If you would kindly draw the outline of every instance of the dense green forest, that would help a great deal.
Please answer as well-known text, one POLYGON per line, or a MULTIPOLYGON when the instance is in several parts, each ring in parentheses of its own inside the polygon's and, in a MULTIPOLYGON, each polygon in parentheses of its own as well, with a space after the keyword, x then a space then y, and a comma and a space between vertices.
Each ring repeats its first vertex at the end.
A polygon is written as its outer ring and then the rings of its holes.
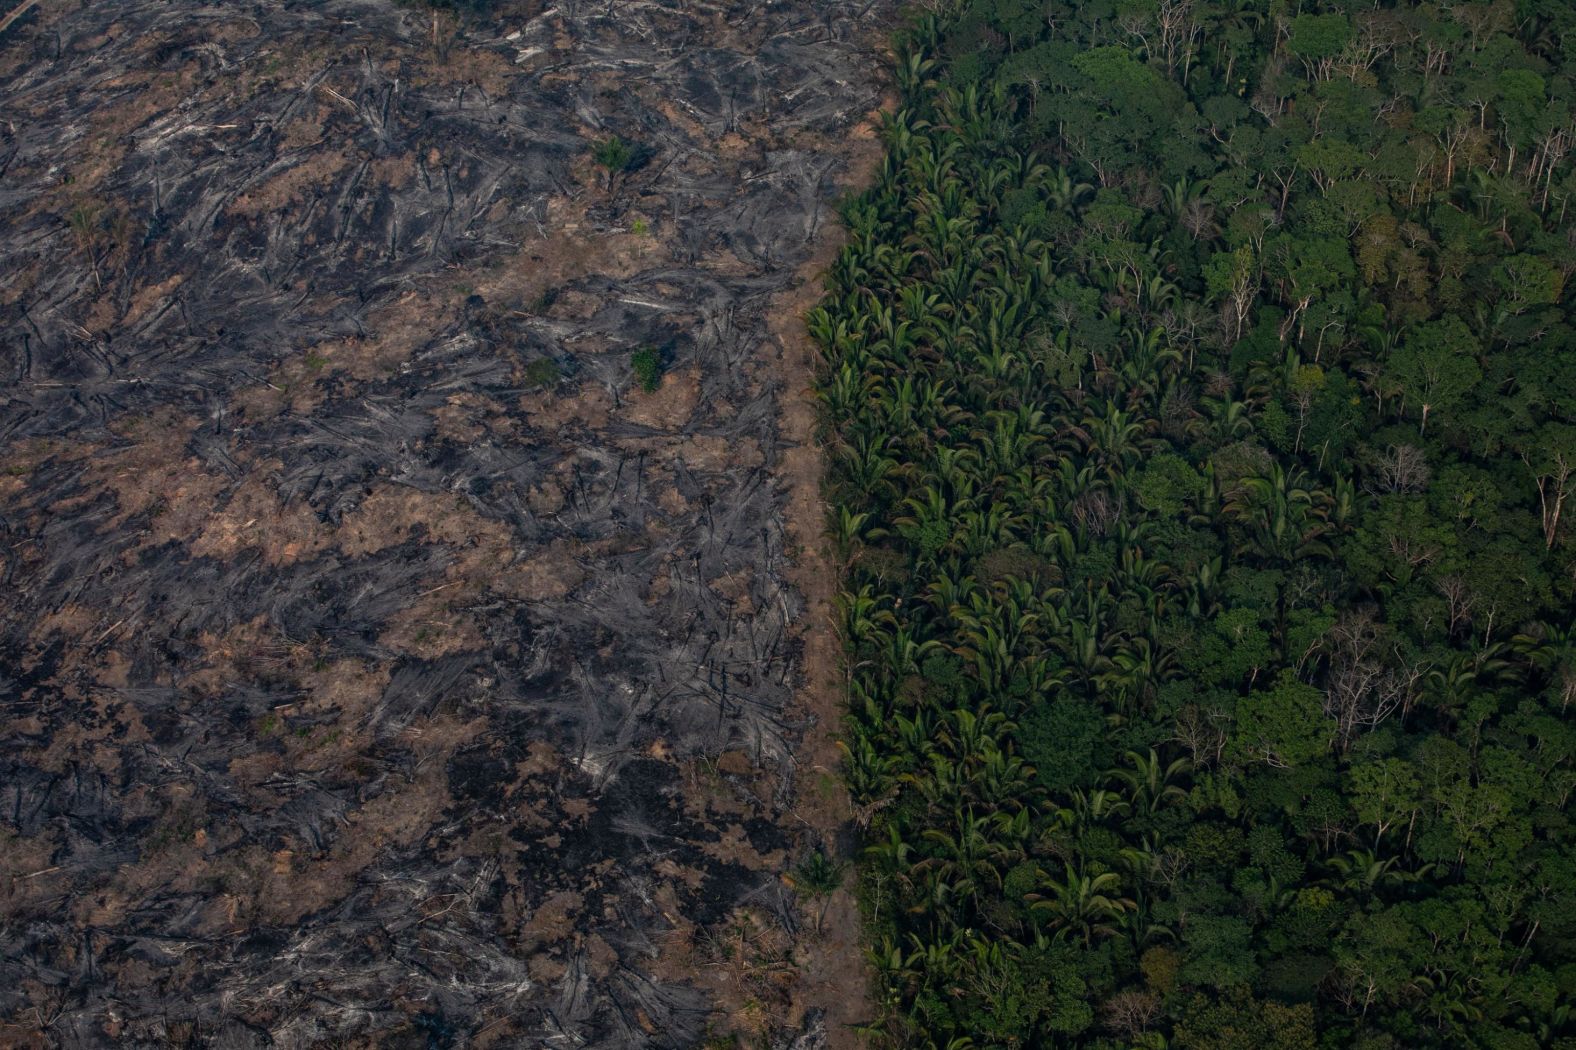
POLYGON ((1576 269, 1576 11, 1564 0, 1417 3, 1268 0, 968 0, 915 15, 898 46, 899 106, 884 128, 888 155, 873 188, 843 208, 850 233, 810 327, 819 341, 849 698, 845 770, 867 840, 859 878, 884 1015, 874 1033, 882 1046, 1311 1050, 1316 1047, 1576 1047, 1576 833, 1568 813, 1576 781, 1576 500, 1576 353, 1569 278, 1576 269))

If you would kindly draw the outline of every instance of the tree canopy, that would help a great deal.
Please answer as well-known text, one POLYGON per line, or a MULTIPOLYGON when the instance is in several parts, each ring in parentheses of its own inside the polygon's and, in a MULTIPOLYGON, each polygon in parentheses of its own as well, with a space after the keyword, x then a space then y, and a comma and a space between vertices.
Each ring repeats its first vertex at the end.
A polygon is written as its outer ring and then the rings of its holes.
POLYGON ((883 129, 888 155, 874 187, 844 207, 849 237, 809 323, 825 354, 819 388, 832 464, 828 485, 845 572, 840 608, 847 663, 846 775, 868 843, 858 872, 884 1010, 876 1031, 890 1046, 1143 1048, 1576 1047, 1576 831, 1567 812, 1576 783, 1576 536, 1566 498, 1576 485, 1576 346, 1568 279, 1576 269, 1572 100, 1576 95, 1576 9, 1553 0, 1379 4, 1303 0, 965 0, 917 15, 898 41, 900 102, 883 129))

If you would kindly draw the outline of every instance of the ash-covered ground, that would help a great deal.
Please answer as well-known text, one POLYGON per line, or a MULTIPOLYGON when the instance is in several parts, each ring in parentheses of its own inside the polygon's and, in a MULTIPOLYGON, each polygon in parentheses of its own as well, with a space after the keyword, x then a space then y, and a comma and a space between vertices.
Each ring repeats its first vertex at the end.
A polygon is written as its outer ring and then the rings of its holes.
POLYGON ((873 154, 888 6, 863 0, 508 2, 462 22, 388 0, 46 0, 0 37, 0 1046, 411 1046, 684 1047, 731 1034, 782 1042, 817 1016, 858 1017, 858 943, 844 913, 822 934, 783 876, 835 827, 836 784, 804 757, 827 725, 795 691, 806 678, 805 601, 789 582, 800 544, 786 524, 805 412, 803 350, 784 347, 781 311, 799 308, 851 167, 873 154), (589 153, 612 133, 648 149, 646 163, 610 184, 589 153), (661 351, 667 374, 655 394, 638 389, 630 356, 640 346, 661 351))

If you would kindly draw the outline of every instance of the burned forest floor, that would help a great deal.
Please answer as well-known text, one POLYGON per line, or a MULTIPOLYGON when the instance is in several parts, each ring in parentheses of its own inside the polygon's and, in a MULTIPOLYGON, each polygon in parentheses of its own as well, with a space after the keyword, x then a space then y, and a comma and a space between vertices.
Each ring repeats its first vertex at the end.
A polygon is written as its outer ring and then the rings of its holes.
POLYGON ((44 0, 0 35, 0 937, 0 1045, 32 1047, 798 1047, 855 1045, 852 1025, 868 1018, 856 909, 846 891, 812 901, 792 877, 810 855, 846 856, 847 800, 836 774, 837 649, 828 614, 833 575, 822 548, 810 348, 800 323, 838 236, 834 203, 877 163, 890 5, 839 0, 504 3, 462 19, 389 0, 44 0), (637 147, 629 171, 610 175, 592 154, 614 135, 637 147), (643 390, 633 364, 641 349, 659 356, 661 384, 643 390))

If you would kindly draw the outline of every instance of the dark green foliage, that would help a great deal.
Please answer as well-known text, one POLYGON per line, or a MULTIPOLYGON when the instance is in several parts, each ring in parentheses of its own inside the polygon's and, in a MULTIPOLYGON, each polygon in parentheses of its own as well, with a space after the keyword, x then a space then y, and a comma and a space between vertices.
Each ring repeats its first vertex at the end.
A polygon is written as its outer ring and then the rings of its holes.
POLYGON ((593 150, 593 159, 612 176, 628 171, 634 163, 637 155, 636 147, 626 142, 616 134, 597 143, 593 150))
MULTIPOLYGON (((597 142, 593 148, 592 155, 594 162, 605 171, 605 186, 610 196, 614 195, 622 181, 622 176, 638 170, 648 163, 652 155, 650 148, 640 144, 627 142, 617 135, 613 135, 608 138, 597 142)), ((643 224, 643 220, 638 220, 637 225, 643 224)))
POLYGON ((873 190, 842 208, 852 234, 809 325, 826 353, 820 389, 832 446, 829 490, 847 567, 839 613, 849 659, 848 778, 871 828, 861 874, 892 1046, 1227 1048, 1576 1047, 1576 830, 1566 813, 1576 790, 1576 546, 1568 497, 1576 486, 1576 328, 1570 315, 1576 17, 1561 3, 1164 3, 1142 0, 966 0, 942 15, 919 15, 901 45, 902 105, 885 127, 889 158, 873 190))
POLYGON ((1031 763, 1041 784, 1051 791, 1069 792, 1077 788, 1090 789, 1096 784, 1110 757, 1105 739, 1108 727, 1098 710, 1068 697, 1059 697, 1047 703, 1035 705, 1024 717, 1019 734, 1024 758, 1031 763))
POLYGON ((654 392, 660 387, 664 370, 664 365, 661 352, 653 347, 643 347, 634 351, 631 356, 631 364, 637 382, 642 390, 648 393, 654 392))
POLYGON ((541 358, 531 362, 524 370, 524 378, 527 385, 534 386, 551 386, 557 383, 563 372, 558 362, 550 358, 541 358))
POLYGON ((807 898, 822 900, 822 907, 816 918, 816 927, 819 931, 824 919, 827 900, 842 884, 848 869, 845 863, 831 860, 823 851, 817 850, 805 858, 792 872, 791 883, 796 891, 807 898))

